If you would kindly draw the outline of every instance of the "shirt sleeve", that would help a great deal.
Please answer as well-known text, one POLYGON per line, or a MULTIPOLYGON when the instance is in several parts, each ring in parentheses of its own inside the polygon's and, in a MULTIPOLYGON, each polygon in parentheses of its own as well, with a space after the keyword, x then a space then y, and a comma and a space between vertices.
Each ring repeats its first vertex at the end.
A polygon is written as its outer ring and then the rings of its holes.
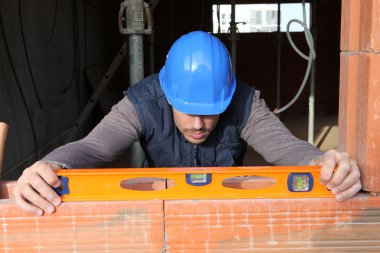
POLYGON ((134 107, 130 100, 125 96, 119 103, 113 106, 109 114, 105 116, 97 126, 83 139, 70 143, 58 148, 43 158, 42 160, 48 162, 54 162, 66 168, 92 168, 99 167, 102 163, 111 162, 117 159, 119 155, 126 151, 132 143, 138 140, 141 132, 141 126, 134 107))
POLYGON ((296 138, 286 127, 268 108, 264 100, 260 98, 260 92, 256 90, 253 98, 250 115, 246 124, 241 133, 241 138, 247 142, 255 151, 262 155, 267 162, 277 165, 307 165, 316 158, 322 156, 323 152, 307 142, 296 138))

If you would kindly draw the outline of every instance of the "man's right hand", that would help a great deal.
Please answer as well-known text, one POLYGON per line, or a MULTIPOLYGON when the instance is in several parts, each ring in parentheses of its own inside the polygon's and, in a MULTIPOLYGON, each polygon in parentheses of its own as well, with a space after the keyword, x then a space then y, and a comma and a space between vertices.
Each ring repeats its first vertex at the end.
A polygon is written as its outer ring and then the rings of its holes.
POLYGON ((24 170, 13 190, 13 196, 14 196, 16 205, 25 211, 34 213, 39 216, 43 215, 45 213, 54 213, 56 208, 61 202, 61 200, 57 193, 52 188, 52 187, 56 188, 60 186, 60 181, 54 170, 61 168, 57 164, 38 161, 31 166, 24 170))

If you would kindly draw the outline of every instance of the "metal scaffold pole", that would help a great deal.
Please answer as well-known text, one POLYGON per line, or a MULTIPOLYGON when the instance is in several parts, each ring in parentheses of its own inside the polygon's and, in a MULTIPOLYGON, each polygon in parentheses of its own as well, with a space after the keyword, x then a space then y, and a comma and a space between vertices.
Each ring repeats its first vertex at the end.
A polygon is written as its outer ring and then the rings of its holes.
POLYGON ((236 0, 231 0, 231 14, 230 31, 231 49, 231 59, 232 69, 235 74, 236 74, 236 42, 237 38, 236 31, 236 18, 235 14, 236 0))
MULTIPOLYGON (((129 48, 129 62, 130 84, 133 85, 144 78, 144 67, 143 44, 143 35, 152 33, 152 20, 149 8, 149 5, 142 0, 125 0, 121 5, 119 13, 119 32, 128 36, 129 48), (147 21, 147 27, 145 30, 145 24, 147 21)), ((131 152, 131 167, 141 167, 144 160, 144 153, 138 141, 132 145, 131 152)))

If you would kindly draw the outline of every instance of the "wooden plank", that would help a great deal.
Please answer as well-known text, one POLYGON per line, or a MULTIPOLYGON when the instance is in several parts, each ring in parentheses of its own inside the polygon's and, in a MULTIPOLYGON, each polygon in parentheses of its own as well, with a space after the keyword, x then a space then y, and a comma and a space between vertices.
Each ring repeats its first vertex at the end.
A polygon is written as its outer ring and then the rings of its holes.
POLYGON ((0 176, 2 172, 3 154, 4 156, 4 153, 5 143, 8 131, 8 125, 6 123, 2 122, 0 122, 0 176))

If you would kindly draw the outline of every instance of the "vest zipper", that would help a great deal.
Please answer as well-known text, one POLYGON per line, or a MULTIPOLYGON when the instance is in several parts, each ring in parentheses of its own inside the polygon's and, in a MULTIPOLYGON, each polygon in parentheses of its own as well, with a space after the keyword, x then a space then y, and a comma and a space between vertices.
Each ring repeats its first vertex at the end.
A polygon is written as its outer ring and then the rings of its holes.
POLYGON ((198 145, 194 145, 194 165, 195 167, 199 166, 198 153, 199 152, 198 145))

